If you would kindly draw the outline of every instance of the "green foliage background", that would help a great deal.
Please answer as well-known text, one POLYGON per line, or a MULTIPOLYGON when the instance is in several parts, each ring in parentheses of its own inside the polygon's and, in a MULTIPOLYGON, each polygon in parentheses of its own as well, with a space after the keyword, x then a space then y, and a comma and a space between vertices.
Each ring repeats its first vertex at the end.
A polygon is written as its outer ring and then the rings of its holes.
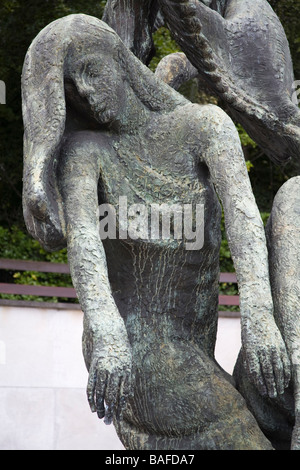
MULTIPOLYGON (((85 13, 101 18, 106 1, 62 0, 0 0, 0 30, 1 34, 0 53, 0 79, 6 83, 7 94, 6 105, 0 105, 0 257, 66 262, 67 256, 65 251, 54 254, 45 253, 39 245, 26 234, 22 212, 22 149, 23 129, 21 109, 21 99, 20 80, 24 58, 30 43, 42 28, 57 18, 73 13, 85 13)), ((293 175, 294 168, 278 168, 268 160, 240 126, 238 127, 253 188, 260 209, 265 220, 270 211, 273 198, 281 184, 293 175)), ((294 64, 295 79, 300 79, 300 0, 270 0, 270 3, 280 17, 289 41, 294 64)), ((178 50, 177 44, 172 40, 169 32, 166 28, 162 28, 154 34, 156 54, 150 65, 150 69, 154 70, 160 59, 166 55, 178 50)), ((48 275, 43 279, 36 273, 14 273, 14 282, 39 283, 58 285, 70 285, 70 280, 56 278, 48 275)), ((220 258, 222 271, 232 271, 233 267, 224 231, 220 258)), ((203 102, 203 94, 199 95, 197 87, 192 86, 182 92, 193 100, 203 102)))

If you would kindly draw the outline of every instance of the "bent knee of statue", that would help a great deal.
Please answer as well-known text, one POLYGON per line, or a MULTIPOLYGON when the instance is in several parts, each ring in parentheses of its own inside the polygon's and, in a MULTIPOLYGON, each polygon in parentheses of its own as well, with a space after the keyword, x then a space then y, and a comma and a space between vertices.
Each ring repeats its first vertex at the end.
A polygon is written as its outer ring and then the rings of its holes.
POLYGON ((262 435, 253 417, 248 410, 242 398, 215 363, 202 352, 198 347, 180 342, 162 344, 159 351, 150 351, 134 369, 134 395, 128 404, 124 413, 122 421, 116 424, 120 437, 128 449, 154 449, 224 449, 224 447, 239 449, 256 448, 270 448, 269 443, 262 435), (224 444, 224 435, 228 437, 224 444))

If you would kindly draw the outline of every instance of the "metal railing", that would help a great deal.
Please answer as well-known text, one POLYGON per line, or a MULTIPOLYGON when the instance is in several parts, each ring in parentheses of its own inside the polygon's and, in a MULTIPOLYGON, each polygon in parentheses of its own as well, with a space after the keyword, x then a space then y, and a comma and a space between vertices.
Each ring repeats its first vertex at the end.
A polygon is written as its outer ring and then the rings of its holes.
MULTIPOLYGON (((65 287, 21 284, 9 283, 0 283, 0 294, 5 294, 25 296, 52 297, 71 299, 66 302, 41 302, 22 300, 14 300, 0 299, 0 305, 13 305, 45 308, 49 308, 49 304, 55 308, 71 308, 80 309, 79 304, 71 300, 77 298, 76 292, 73 287, 65 287)), ((31 271, 47 273, 66 274, 70 274, 69 266, 65 264, 46 262, 22 260, 0 259, 0 270, 19 271, 31 271)), ((239 306, 239 295, 219 295, 219 306, 239 306)), ((236 283, 237 281, 235 273, 220 273, 220 283, 236 283)), ((237 316, 238 312, 220 312, 220 316, 237 316)))

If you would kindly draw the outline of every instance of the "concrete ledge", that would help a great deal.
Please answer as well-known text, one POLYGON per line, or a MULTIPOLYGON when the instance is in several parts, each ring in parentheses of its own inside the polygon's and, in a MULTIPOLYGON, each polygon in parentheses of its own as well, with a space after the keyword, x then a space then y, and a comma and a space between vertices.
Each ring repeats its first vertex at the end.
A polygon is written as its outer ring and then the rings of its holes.
POLYGON ((42 388, 6 387, 0 389, 0 413, 1 419, 0 442, 0 449, 5 450, 124 450, 113 426, 107 426, 92 413, 87 405, 85 389, 42 388))
MULTIPOLYGON (((4 306, 0 307, 0 450, 118 450, 123 449, 113 426, 107 426, 97 418, 96 414, 91 413, 88 405, 85 390, 88 376, 84 363, 81 348, 82 324, 83 316, 81 310, 66 310, 4 306)), ((231 373, 240 347, 240 322, 238 318, 220 318, 216 352, 216 358, 224 369, 231 373)))

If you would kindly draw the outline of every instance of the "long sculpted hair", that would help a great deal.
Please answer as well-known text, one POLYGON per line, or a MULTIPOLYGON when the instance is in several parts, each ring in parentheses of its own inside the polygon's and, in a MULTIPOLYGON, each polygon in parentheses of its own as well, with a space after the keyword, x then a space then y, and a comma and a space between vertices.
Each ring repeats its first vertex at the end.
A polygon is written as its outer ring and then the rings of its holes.
POLYGON ((100 60, 103 48, 109 42, 112 58, 122 67, 125 78, 140 101, 149 111, 167 113, 188 102, 183 97, 161 81, 127 49, 117 34, 104 22, 96 18, 82 14, 75 14, 54 21, 41 31, 32 43, 26 55, 22 75, 22 100, 24 132, 23 212, 28 231, 48 250, 56 250, 66 246, 64 220, 61 197, 56 183, 56 168, 59 163, 60 150, 66 132, 66 119, 67 115, 66 98, 67 92, 65 84, 69 74, 67 64, 77 56, 81 60, 89 54, 98 55, 100 60))

